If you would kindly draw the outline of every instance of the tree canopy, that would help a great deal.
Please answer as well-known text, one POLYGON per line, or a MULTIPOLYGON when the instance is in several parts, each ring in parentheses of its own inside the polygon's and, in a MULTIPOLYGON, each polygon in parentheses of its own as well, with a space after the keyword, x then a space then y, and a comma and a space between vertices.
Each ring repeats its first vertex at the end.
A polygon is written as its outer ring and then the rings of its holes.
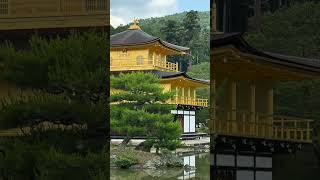
POLYGON ((172 92, 165 92, 160 83, 160 79, 156 75, 141 72, 121 74, 118 76, 111 76, 111 86, 113 90, 110 100, 112 104, 111 109, 111 131, 126 136, 122 144, 124 145, 128 143, 131 138, 135 136, 146 136, 151 143, 154 144, 157 149, 162 148, 175 149, 179 144, 179 137, 181 133, 180 124, 174 120, 173 114, 172 116, 169 111, 175 108, 171 105, 166 104, 166 101, 174 96, 172 92))

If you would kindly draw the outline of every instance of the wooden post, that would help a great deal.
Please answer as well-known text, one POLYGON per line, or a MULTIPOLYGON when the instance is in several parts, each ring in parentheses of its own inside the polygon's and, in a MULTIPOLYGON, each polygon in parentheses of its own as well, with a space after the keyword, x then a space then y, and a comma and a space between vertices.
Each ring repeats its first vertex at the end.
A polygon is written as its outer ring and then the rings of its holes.
POLYGON ((284 139, 284 121, 282 117, 281 120, 281 139, 284 139))
POLYGON ((197 100, 196 93, 196 89, 194 88, 193 94, 194 92, 193 96, 194 100, 194 104, 197 105, 197 100))
POLYGON ((176 98, 175 96, 176 102, 176 104, 178 104, 178 100, 179 90, 177 86, 176 87, 176 96, 175 94, 176 98))
POLYGON ((256 97, 255 98, 256 94, 256 87, 254 81, 250 86, 250 123, 249 130, 252 136, 255 131, 255 121, 256 105, 256 99, 255 101, 256 97))
POLYGON ((155 52, 153 50, 153 57, 152 55, 153 60, 152 58, 153 63, 153 67, 155 67, 156 63, 155 62, 155 52))
POLYGON ((274 133, 272 132, 273 130, 273 116, 274 112, 273 107, 274 102, 273 95, 273 89, 272 87, 268 90, 267 99, 267 111, 268 119, 267 117, 268 123, 267 121, 267 126, 269 126, 268 131, 268 137, 272 137, 270 136, 274 133))
POLYGON ((186 88, 182 87, 182 103, 185 104, 185 89, 186 88))
POLYGON ((211 92, 211 96, 210 101, 211 101, 210 108, 211 121, 213 121, 213 127, 210 127, 211 131, 211 133, 216 132, 217 132, 216 125, 217 121, 216 116, 216 106, 215 108, 216 102, 216 83, 215 76, 210 79, 212 79, 212 83, 210 83, 211 92))
POLYGON ((243 112, 242 115, 242 134, 245 135, 246 134, 246 130, 245 132, 246 129, 245 127, 246 127, 245 112, 243 112))
POLYGON ((176 62, 176 71, 179 71, 179 64, 180 63, 176 62))
POLYGON ((165 54, 164 56, 164 63, 166 68, 170 68, 171 71, 170 65, 169 67, 167 64, 167 59, 165 54))
POLYGON ((231 126, 231 130, 232 132, 236 132, 237 128, 237 121, 236 123, 237 117, 237 109, 236 105, 237 101, 236 94, 237 96, 236 90, 237 92, 237 85, 235 81, 232 81, 230 85, 231 85, 230 90, 230 100, 231 108, 230 106, 231 112, 231 120, 230 118, 231 126))
POLYGON ((297 140, 297 121, 294 121, 294 140, 297 140))
POLYGON ((187 104, 191 104, 192 103, 191 98, 191 88, 189 86, 188 91, 187 104))
POLYGON ((255 129, 254 127, 255 131, 254 136, 259 136, 259 114, 260 113, 256 112, 256 116, 254 125, 255 129))
POLYGON ((310 136, 310 122, 307 122, 307 136, 306 140, 309 141, 311 139, 310 136))
POLYGON ((230 124, 231 120, 230 116, 230 112, 227 112, 227 118, 226 127, 227 125, 226 129, 226 133, 230 133, 230 124))

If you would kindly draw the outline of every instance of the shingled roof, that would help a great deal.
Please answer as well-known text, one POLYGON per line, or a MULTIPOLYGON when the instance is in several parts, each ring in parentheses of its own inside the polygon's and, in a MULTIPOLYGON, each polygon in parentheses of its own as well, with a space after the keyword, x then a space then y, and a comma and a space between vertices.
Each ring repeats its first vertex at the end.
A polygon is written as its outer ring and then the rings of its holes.
POLYGON ((188 47, 184 47, 172 44, 163 40, 158 37, 155 37, 145 32, 140 29, 128 29, 128 30, 112 35, 110 38, 111 47, 131 46, 143 45, 158 42, 164 46, 170 49, 181 52, 186 52, 190 49, 188 47))
POLYGON ((153 71, 152 73, 158 76, 162 79, 173 78, 181 76, 193 81, 200 83, 209 85, 210 84, 210 80, 205 80, 201 79, 193 78, 189 76, 184 72, 171 72, 157 71, 153 71))
POLYGON ((211 42, 211 47, 213 48, 224 47, 222 46, 232 45, 236 48, 245 53, 255 55, 261 57, 266 61, 269 61, 267 62, 294 68, 296 68, 312 72, 319 73, 320 73, 320 60, 307 58, 303 58, 299 57, 283 55, 275 53, 267 52, 258 50, 249 45, 249 43, 245 41, 245 40, 240 33, 231 33, 227 34, 214 34, 212 39, 211 42))

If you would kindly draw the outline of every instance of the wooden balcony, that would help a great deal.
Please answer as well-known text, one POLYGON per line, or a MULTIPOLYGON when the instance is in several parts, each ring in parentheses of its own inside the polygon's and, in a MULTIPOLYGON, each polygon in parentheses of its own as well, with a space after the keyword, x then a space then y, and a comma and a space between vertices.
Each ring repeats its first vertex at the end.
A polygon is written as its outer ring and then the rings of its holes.
POLYGON ((172 63, 165 60, 151 59, 144 58, 137 60, 126 58, 122 59, 112 59, 110 62, 110 70, 113 71, 131 71, 150 70, 156 70, 174 72, 178 72, 179 70, 179 64, 177 63, 172 63))
POLYGON ((107 27, 109 24, 108 12, 109 2, 108 0, 4 0, 0 2, 0 30, 3 31, 19 30, 38 29, 71 28, 92 27, 107 27))
POLYGON ((213 119, 210 126, 213 133, 220 135, 227 135, 240 137, 255 138, 274 140, 295 142, 302 143, 312 143, 312 124, 313 120, 297 118, 295 117, 280 116, 268 115, 257 113, 252 113, 241 111, 226 111, 216 110, 216 119, 213 119), (232 116, 236 117, 236 119, 231 119, 232 116))
POLYGON ((167 102, 170 104, 189 105, 193 106, 208 107, 208 99, 203 99, 190 97, 176 96, 175 97, 167 102))

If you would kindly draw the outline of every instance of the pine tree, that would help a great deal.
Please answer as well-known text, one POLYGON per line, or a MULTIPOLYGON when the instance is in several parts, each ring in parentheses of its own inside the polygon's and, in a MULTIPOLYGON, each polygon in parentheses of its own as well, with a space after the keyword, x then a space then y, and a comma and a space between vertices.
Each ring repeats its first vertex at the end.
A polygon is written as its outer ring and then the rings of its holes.
POLYGON ((160 84, 160 80, 156 75, 139 72, 137 73, 120 74, 119 76, 111 76, 111 86, 114 92, 111 95, 111 103, 113 104, 111 107, 111 131, 113 131, 125 135, 125 139, 123 140, 122 145, 125 146, 133 136, 146 136, 150 142, 152 142, 158 149, 162 147, 174 150, 179 143, 178 139, 181 133, 179 122, 174 122, 174 117, 170 114, 170 110, 174 108, 173 106, 165 104, 167 100, 171 98, 173 94, 170 92, 164 92, 164 88, 160 84))
POLYGON ((24 132, 25 138, 14 138, 7 141, 0 141, 0 146, 4 146, 8 155, 1 163, 0 172, 11 172, 3 176, 14 179, 33 179, 40 176, 46 179, 74 179, 78 179, 80 170, 83 178, 87 179, 97 172, 106 172, 107 162, 107 153, 102 150, 106 143, 108 108, 107 98, 108 94, 107 87, 109 75, 106 71, 107 63, 107 43, 108 35, 104 33, 92 32, 81 34, 72 34, 65 38, 58 38, 47 39, 35 36, 30 41, 30 47, 26 49, 17 49, 10 44, 6 44, 0 47, 0 83, 8 82, 14 91, 0 99, 0 129, 20 128, 24 132), (64 170, 53 165, 58 157, 59 164, 64 164, 64 170), (77 174, 69 173, 76 169, 77 174), (88 162, 86 167, 80 166, 88 162))
POLYGON ((184 19, 183 20, 183 25, 186 32, 184 38, 185 38, 184 40, 185 42, 189 42, 195 37, 199 37, 201 31, 201 27, 199 22, 200 20, 198 14, 198 12, 192 10, 188 12, 187 13, 184 19))

